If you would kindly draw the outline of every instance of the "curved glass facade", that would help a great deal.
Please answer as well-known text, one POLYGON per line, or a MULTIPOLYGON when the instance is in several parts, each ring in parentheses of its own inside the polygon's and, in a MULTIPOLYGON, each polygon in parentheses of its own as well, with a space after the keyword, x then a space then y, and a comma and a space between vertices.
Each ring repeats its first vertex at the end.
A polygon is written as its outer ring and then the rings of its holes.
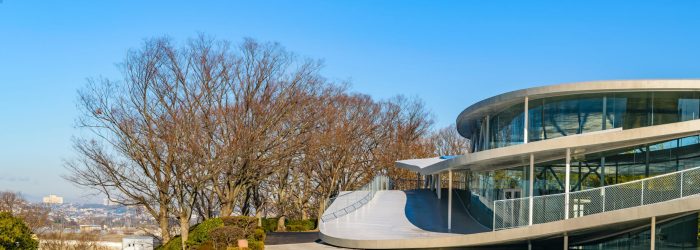
MULTIPOLYGON (((571 95, 530 100, 528 103, 527 140, 531 142, 571 135, 617 128, 629 129, 698 119, 700 112, 700 93, 689 91, 659 91, 655 92, 627 92, 571 95)), ((524 103, 519 103, 494 114, 478 119, 472 126, 472 133, 470 137, 473 151, 479 151, 524 143, 525 127, 524 103)))
MULTIPOLYGON (((577 191, 622 183, 700 166, 700 136, 696 135, 665 141, 590 154, 572 155, 570 163, 570 191, 577 191)), ((498 200, 528 197, 529 183, 529 165, 511 168, 487 171, 473 171, 465 170, 460 172, 459 179, 464 178, 464 186, 458 186, 468 198, 464 199, 467 208, 472 216, 485 226, 492 227, 493 213, 493 201, 498 200)), ((534 164, 533 190, 534 196, 556 194, 565 192, 566 174, 565 159, 534 164)))

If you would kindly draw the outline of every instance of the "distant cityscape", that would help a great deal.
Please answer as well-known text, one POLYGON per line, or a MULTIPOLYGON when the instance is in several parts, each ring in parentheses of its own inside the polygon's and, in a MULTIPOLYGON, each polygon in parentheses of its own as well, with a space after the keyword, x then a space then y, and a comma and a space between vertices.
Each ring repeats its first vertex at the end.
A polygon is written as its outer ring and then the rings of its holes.
POLYGON ((105 242, 121 242, 124 236, 133 235, 160 235, 154 220, 139 206, 124 206, 104 198, 102 204, 89 204, 65 203, 63 197, 51 194, 42 198, 43 205, 50 207, 49 218, 50 224, 44 228, 39 229, 43 234, 68 234, 91 233, 99 235, 99 240, 105 242))

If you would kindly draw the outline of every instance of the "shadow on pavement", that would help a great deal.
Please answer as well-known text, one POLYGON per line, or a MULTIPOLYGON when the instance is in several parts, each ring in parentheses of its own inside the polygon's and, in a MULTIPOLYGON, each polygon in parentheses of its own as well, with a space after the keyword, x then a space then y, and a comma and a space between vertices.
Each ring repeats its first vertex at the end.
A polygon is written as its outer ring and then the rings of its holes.
POLYGON ((407 199, 405 209, 405 214, 409 221, 418 228, 428 231, 437 232, 456 233, 467 234, 491 231, 480 224, 470 216, 458 199, 456 199, 456 194, 453 193, 452 212, 452 230, 447 230, 447 210, 448 204, 447 193, 443 193, 442 199, 438 199, 435 193, 429 190, 406 190, 405 192, 407 199))
POLYGON ((268 232, 264 244, 267 245, 293 244, 302 243, 311 243, 316 242, 319 238, 319 232, 268 232))

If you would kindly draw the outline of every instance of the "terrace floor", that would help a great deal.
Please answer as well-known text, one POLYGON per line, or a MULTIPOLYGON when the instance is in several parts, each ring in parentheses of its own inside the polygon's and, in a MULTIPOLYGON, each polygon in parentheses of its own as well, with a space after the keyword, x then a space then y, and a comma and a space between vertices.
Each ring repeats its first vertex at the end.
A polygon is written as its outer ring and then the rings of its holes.
POLYGON ((453 194, 452 219, 452 230, 447 230, 447 195, 438 200, 434 193, 428 190, 410 190, 406 191, 390 190, 388 191, 379 191, 369 203, 353 212, 334 220, 325 223, 321 226, 324 234, 334 237, 346 239, 371 240, 398 239, 409 239, 422 237, 453 236, 490 231, 472 218, 453 194))

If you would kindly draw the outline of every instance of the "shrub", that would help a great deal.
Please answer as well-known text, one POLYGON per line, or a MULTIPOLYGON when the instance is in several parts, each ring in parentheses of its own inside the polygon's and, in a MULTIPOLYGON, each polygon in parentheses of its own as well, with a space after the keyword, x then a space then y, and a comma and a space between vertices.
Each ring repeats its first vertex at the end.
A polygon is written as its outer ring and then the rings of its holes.
POLYGON ((215 229, 224 226, 223 218, 213 218, 204 221, 196 225, 191 229, 186 243, 188 247, 197 246, 209 240, 210 232, 215 229))
POLYGON ((172 238, 165 244, 163 245, 158 249, 163 250, 182 250, 181 243, 181 238, 180 236, 176 236, 172 238))
POLYGON ((245 239, 245 233, 243 229, 233 226, 225 226, 214 229, 210 233, 210 238, 215 249, 223 248, 229 246, 237 246, 237 240, 241 239, 245 239))
POLYGON ((248 244, 250 250, 264 250, 264 242, 262 241, 249 241, 248 244))
POLYGON ((244 230, 246 236, 247 235, 253 232, 254 229, 257 228, 258 219, 254 217, 242 216, 234 216, 232 217, 222 217, 223 225, 226 226, 232 226, 240 228, 244 230))
POLYGON ((265 232, 274 232, 277 226, 278 219, 276 218, 266 218, 262 219, 262 227, 265 232))
MULTIPOLYGON (((196 246, 196 250, 216 250, 213 245, 211 241, 208 241, 203 243, 197 247, 196 246)), ((193 249, 195 249, 194 247, 193 249)))
POLYGON ((266 237, 265 231, 263 229, 259 228, 258 228, 254 230, 253 235, 252 235, 254 240, 264 242, 266 237))
POLYGON ((304 227, 301 225, 287 225, 286 227, 287 231, 293 232, 297 232, 306 231, 304 227))
POLYGON ((306 231, 315 229, 316 227, 316 222, 318 222, 314 219, 308 219, 304 220, 289 220, 287 223, 287 225, 301 225, 304 230, 301 231, 306 231))
POLYGON ((12 216, 9 212, 0 212, 0 249, 38 249, 38 242, 32 238, 32 233, 28 226, 20 219, 12 216))

